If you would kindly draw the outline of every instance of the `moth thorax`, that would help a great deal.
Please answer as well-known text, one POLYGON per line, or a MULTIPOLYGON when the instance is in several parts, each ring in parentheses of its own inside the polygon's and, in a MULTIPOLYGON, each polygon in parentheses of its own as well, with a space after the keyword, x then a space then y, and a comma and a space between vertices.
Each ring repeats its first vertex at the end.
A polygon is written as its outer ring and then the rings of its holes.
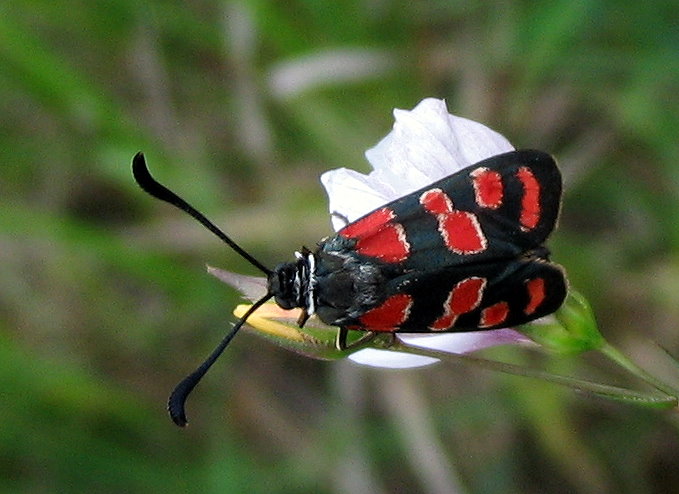
POLYGON ((315 284, 315 259, 312 253, 305 250, 303 253, 295 252, 296 262, 282 263, 275 267, 268 280, 268 290, 273 295, 276 302, 281 308, 286 309, 300 308, 305 309, 308 315, 314 314, 315 308, 314 288, 315 284))

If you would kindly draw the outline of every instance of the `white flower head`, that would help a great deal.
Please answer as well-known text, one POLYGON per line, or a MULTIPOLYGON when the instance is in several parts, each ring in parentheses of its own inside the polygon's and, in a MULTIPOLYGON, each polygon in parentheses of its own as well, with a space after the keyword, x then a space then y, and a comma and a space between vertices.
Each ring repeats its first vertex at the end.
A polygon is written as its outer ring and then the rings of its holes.
MULTIPOLYGON (((385 204, 487 158, 514 150, 513 146, 500 134, 479 123, 449 114, 444 100, 429 98, 421 101, 412 111, 394 109, 395 122, 392 131, 373 148, 364 153, 374 170, 367 175, 345 168, 329 171, 322 175, 321 180, 328 194, 333 227, 337 230, 385 204)), ((465 353, 500 344, 528 342, 528 338, 510 329, 462 333, 398 335, 402 341, 409 344, 454 353, 465 353)), ((382 367, 402 368, 426 365, 436 362, 434 358, 376 349, 366 349, 352 354, 349 358, 361 364, 382 367)))

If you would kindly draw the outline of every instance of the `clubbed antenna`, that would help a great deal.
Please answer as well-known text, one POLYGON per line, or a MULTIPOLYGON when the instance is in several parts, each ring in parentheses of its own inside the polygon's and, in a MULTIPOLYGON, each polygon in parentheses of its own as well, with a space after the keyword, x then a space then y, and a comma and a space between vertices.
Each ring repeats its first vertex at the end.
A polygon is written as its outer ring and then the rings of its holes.
POLYGON ((145 192, 158 199, 165 201, 174 206, 187 213, 202 224, 209 230, 234 250, 241 256, 268 276, 272 271, 266 267, 242 248, 201 213, 183 199, 167 188, 155 180, 151 175, 147 167, 143 153, 139 152, 134 156, 132 166, 133 175, 137 183, 145 192))
POLYGON ((168 401, 168 411, 171 418, 176 425, 183 427, 188 424, 185 412, 185 403, 189 395, 209 369, 224 351, 238 331, 246 321, 249 316, 274 295, 268 294, 253 304, 243 316, 233 327, 230 331, 208 357, 196 370, 181 381, 175 388, 171 394, 168 401))

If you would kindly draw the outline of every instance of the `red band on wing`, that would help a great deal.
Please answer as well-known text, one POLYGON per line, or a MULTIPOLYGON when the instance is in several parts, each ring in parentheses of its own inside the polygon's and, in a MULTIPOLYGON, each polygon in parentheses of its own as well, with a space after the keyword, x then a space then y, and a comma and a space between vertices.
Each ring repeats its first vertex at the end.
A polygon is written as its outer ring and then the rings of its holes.
POLYGON ((447 194, 446 194, 440 189, 436 188, 424 192, 420 197, 420 203, 424 206, 425 210, 434 215, 441 215, 451 213, 453 210, 452 202, 447 194))
POLYGON ((481 167, 474 170, 470 173, 475 195, 475 199, 478 205, 483 208, 496 209, 502 205, 504 191, 501 174, 496 171, 481 167))
POLYGON ((529 297, 529 301, 524 310, 525 315, 530 315, 535 312, 546 298, 545 285, 545 280, 542 278, 535 278, 526 282, 526 287, 529 297))
POLYGON ((440 189, 432 189, 420 195, 420 202, 426 210, 437 218, 439 225, 438 229, 448 249, 457 254, 475 254, 484 251, 487 246, 487 240, 481 229, 478 219, 473 213, 454 209, 450 198, 440 189))
POLYGON ((396 214, 388 208, 381 208, 349 225, 340 230, 339 234, 347 238, 356 239, 355 249, 357 253, 392 263, 400 262, 406 259, 410 251, 410 246, 406 239, 405 232, 401 224, 392 222, 396 214))
POLYGON ((486 283, 486 278, 470 277, 459 282, 455 285, 449 294, 444 304, 444 313, 429 328, 433 330, 440 331, 451 328, 459 315, 472 311, 478 307, 482 299, 484 290, 486 283))
POLYGON ((398 294, 390 297, 381 305, 367 312, 360 317, 360 321, 365 329, 372 331, 392 332, 398 330, 398 327, 406 321, 409 315, 412 304, 412 296, 405 294, 398 294))
POLYGON ((366 256, 378 258, 386 262, 393 263, 404 261, 408 256, 410 250, 410 246, 406 239, 404 230, 401 224, 396 223, 394 224, 386 224, 379 230, 368 236, 358 239, 355 248, 356 252, 366 256))
POLYGON ((482 232, 477 218, 474 214, 463 211, 456 211, 446 215, 442 218, 439 218, 439 229, 448 248, 454 252, 460 254, 475 254, 484 251, 487 245, 486 239, 482 232))
POLYGON ((524 192, 521 203, 521 208, 520 221, 523 230, 530 230, 536 227, 540 219, 540 184, 528 167, 520 167, 517 172, 517 177, 521 182, 523 186, 524 192))
POLYGON ((370 233, 391 221, 395 216, 394 212, 390 209, 386 208, 382 208, 374 211, 366 216, 361 218, 354 222, 349 224, 340 230, 338 233, 347 238, 359 238, 370 233))
POLYGON ((490 306, 482 310, 479 325, 480 328, 484 328, 493 327, 502 324, 507 318, 509 314, 509 307, 507 303, 503 301, 490 306))

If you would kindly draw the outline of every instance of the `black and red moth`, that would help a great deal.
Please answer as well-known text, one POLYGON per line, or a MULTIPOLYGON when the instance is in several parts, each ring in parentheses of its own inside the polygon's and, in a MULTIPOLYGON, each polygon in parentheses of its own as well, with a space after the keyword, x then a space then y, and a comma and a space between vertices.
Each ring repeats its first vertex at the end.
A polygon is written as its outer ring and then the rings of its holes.
POLYGON ((235 325, 205 362, 175 388, 167 405, 173 421, 180 426, 187 424, 183 405, 188 395, 252 313, 271 297, 283 309, 301 308, 300 327, 315 313, 324 323, 339 327, 337 342, 340 349, 346 348, 347 331, 428 333, 485 330, 520 325, 554 312, 561 306, 568 291, 563 268, 549 261, 549 252, 543 244, 554 228, 559 214, 562 186, 560 173, 552 157, 542 151, 520 150, 493 156, 391 202, 346 225, 334 235, 321 240, 314 251, 304 248, 295 254, 297 260, 280 264, 271 270, 252 257, 192 206, 153 179, 148 171, 143 154, 139 153, 133 158, 133 173, 137 182, 146 192, 183 210, 195 218, 247 260, 268 276, 268 290, 235 325))

